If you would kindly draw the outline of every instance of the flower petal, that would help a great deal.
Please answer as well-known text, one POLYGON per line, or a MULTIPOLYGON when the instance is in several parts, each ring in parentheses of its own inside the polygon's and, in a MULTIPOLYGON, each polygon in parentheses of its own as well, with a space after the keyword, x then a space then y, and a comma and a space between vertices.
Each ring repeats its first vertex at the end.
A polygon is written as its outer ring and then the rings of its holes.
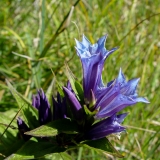
POLYGON ((113 100, 104 107, 101 110, 101 107, 98 113, 97 113, 95 117, 98 119, 100 118, 104 118, 110 116, 111 116, 116 113, 120 111, 125 108, 125 107, 130 106, 134 104, 137 104, 135 103, 137 102, 132 99, 124 95, 120 94, 118 94, 113 100))
POLYGON ((32 98, 32 106, 36 108, 37 109, 39 109, 40 103, 40 99, 39 95, 33 95, 32 98))
POLYGON ((150 103, 146 98, 142 97, 138 97, 134 99, 136 102, 137 102, 150 103))
POLYGON ((125 112, 125 114, 121 114, 116 116, 117 115, 111 115, 113 116, 106 118, 108 119, 102 120, 103 121, 97 123, 92 126, 86 134, 86 138, 89 139, 95 140, 98 139, 105 137, 111 134, 123 132, 121 131, 125 131, 125 127, 121 126, 120 124, 124 119, 127 115, 125 112))
POLYGON ((103 90, 101 91, 103 94, 104 96, 97 99, 97 102, 95 108, 101 107, 100 108, 101 110, 105 108, 116 96, 120 94, 120 88, 118 84, 115 84, 107 88, 107 90, 103 90), (104 93, 103 92, 106 92, 106 94, 104 93))
POLYGON ((126 85, 125 84, 122 88, 121 86, 121 93, 127 96, 136 95, 138 94, 136 93, 139 80, 141 79, 138 78, 136 79, 132 79, 127 82, 126 85))
MULTIPOLYGON (((120 69, 118 77, 113 81, 106 85, 106 87, 99 87, 99 88, 95 97, 96 97, 97 101, 96 102, 95 109, 98 109, 99 107, 99 112, 97 113, 95 117, 98 119, 100 118, 104 118, 112 115, 120 111, 126 107, 129 106, 136 104, 138 102, 150 103, 148 101, 148 100, 142 97, 138 97, 137 91, 138 81, 139 83, 139 78, 137 79, 132 79, 127 82, 124 75, 120 69)), ((101 86, 103 85, 103 82, 101 82, 101 86)))

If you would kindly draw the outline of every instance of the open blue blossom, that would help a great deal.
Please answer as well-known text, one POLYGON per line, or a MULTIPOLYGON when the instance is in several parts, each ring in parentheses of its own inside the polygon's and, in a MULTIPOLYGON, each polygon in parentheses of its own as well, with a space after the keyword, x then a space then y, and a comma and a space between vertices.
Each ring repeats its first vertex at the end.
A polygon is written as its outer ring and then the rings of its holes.
POLYGON ((92 45, 87 38, 83 35, 82 42, 80 42, 76 40, 76 45, 77 53, 81 60, 83 68, 83 82, 84 96, 86 101, 85 102, 89 104, 93 102, 94 99, 95 104, 94 108, 92 105, 92 110, 94 109, 98 110, 98 111, 95 117, 98 119, 101 118, 105 118, 113 115, 125 108, 125 107, 133 105, 137 103, 137 102, 141 102, 148 103, 146 99, 142 97, 138 97, 137 91, 137 87, 139 80, 140 79, 134 79, 130 80, 127 82, 124 75, 120 69, 120 71, 118 77, 113 81, 109 82, 106 86, 103 84, 102 77, 102 70, 104 66, 104 63, 107 57, 117 49, 115 48, 111 49, 110 51, 106 50, 105 46, 106 36, 101 37, 96 43, 92 45))
POLYGON ((37 109, 38 109, 39 119, 40 125, 46 124, 47 123, 51 121, 52 120, 51 111, 50 105, 47 99, 45 94, 44 93, 42 89, 41 89, 37 92, 39 93, 35 96, 33 96, 32 103, 33 106, 37 109))
POLYGON ((105 46, 106 36, 101 37, 96 43, 92 45, 88 39, 83 35, 82 42, 80 42, 76 40, 76 48, 78 56, 82 59, 81 60, 83 68, 83 85, 85 100, 88 104, 89 103, 92 101, 91 92, 92 89, 93 93, 97 93, 96 92, 101 80, 102 68, 103 70, 104 63, 107 57, 116 50, 116 48, 110 49, 112 50, 106 50, 105 46))
POLYGON ((99 107, 99 111, 96 115, 96 118, 104 118, 112 115, 120 111, 126 107, 129 106, 136 104, 138 102, 150 103, 143 97, 138 97, 137 90, 137 86, 139 81, 139 77, 138 79, 132 79, 127 82, 124 75, 120 68, 120 71, 118 77, 111 83, 105 87, 106 86, 101 87, 97 93, 101 93, 96 95, 97 100, 96 103, 95 108, 98 109, 99 107))
POLYGON ((125 114, 113 115, 112 116, 93 125, 86 134, 86 138, 89 139, 95 140, 98 139, 105 137, 111 134, 119 133, 123 131, 125 131, 125 127, 121 126, 121 124, 126 116, 127 116, 127 113, 123 113, 125 114))

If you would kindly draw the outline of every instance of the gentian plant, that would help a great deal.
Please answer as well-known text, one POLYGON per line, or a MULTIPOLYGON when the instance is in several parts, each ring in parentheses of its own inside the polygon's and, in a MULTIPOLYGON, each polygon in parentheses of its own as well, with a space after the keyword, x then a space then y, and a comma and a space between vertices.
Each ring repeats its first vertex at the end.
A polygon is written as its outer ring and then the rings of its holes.
POLYGON ((114 52, 118 48, 114 48, 108 51, 105 47, 106 36, 101 37, 95 44, 91 44, 89 40, 83 35, 82 42, 76 40, 76 48, 77 54, 80 58, 83 70, 83 81, 82 86, 79 81, 75 80, 70 73, 70 72, 67 66, 68 78, 69 80, 66 86, 60 86, 56 97, 52 97, 50 103, 42 89, 38 90, 37 95, 33 95, 32 100, 32 106, 22 109, 25 119, 22 117, 18 117, 17 120, 18 128, 20 137, 25 141, 25 145, 14 154, 11 156, 11 160, 13 157, 20 158, 18 157, 24 158, 28 157, 33 158, 42 157, 48 154, 64 153, 64 152, 77 147, 84 147, 95 150, 101 153, 111 154, 118 157, 123 157, 111 144, 108 139, 108 135, 120 135, 121 132, 125 132, 126 128, 122 124, 128 113, 118 113, 128 106, 132 106, 139 102, 149 103, 147 99, 138 96, 137 89, 139 79, 132 79, 127 81, 121 69, 117 77, 105 85, 102 80, 102 72, 106 58, 114 52), (25 114, 26 110, 30 110, 31 115, 25 114), (29 148, 30 145, 35 147, 33 152, 33 147, 29 148), (29 152, 25 152, 26 149, 29 152), (32 122, 34 121, 34 126, 32 122))

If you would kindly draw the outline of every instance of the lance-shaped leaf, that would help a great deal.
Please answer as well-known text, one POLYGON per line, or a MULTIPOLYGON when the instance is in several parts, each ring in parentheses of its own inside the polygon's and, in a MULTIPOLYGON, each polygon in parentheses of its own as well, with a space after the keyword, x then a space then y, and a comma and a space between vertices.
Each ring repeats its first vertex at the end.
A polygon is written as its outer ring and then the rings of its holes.
POLYGON ((48 155, 47 154, 44 158, 47 160, 51 159, 52 160, 73 160, 73 156, 71 156, 65 152, 61 152, 59 153, 55 153, 48 155))
MULTIPOLYGON (((73 90, 73 91, 77 96, 78 94, 78 93, 76 89, 75 82, 75 78, 67 63, 65 63, 66 71, 67 72, 65 72, 67 77, 69 80, 67 84, 67 87, 66 88, 70 89, 68 90, 73 90)), ((79 97, 78 96, 78 98, 79 98, 79 97)))
POLYGON ((0 159, 4 159, 5 156, 8 156, 13 153, 21 147, 21 146, 24 142, 23 140, 17 137, 18 131, 16 121, 12 121, 14 122, 10 125, 10 124, 12 120, 9 115, 8 115, 4 113, 0 113, 0 153, 1 153, 0 155, 0 159))
POLYGON ((25 133, 25 134, 38 137, 49 137, 58 135, 60 133, 75 134, 79 132, 77 131, 79 131, 76 123, 68 119, 58 119, 60 120, 56 120, 45 125, 43 125, 35 129, 25 133))
POLYGON ((90 141, 86 141, 79 145, 84 147, 90 149, 102 154, 107 155, 105 154, 110 154, 117 157, 122 158, 124 157, 112 146, 112 145, 107 138, 104 138, 96 140, 92 141, 94 140, 90 141))
POLYGON ((57 153, 64 152, 65 150, 65 148, 54 145, 52 144, 54 143, 49 142, 45 142, 43 141, 39 142, 34 138, 33 138, 28 141, 15 153, 6 158, 8 160, 12 160, 29 159, 36 159, 41 157, 41 158, 47 154, 53 153, 57 153))
POLYGON ((7 80, 6 80, 9 90, 10 90, 17 102, 19 107, 21 108, 22 106, 22 114, 25 122, 31 129, 33 128, 37 128, 35 127, 39 126, 37 119, 38 119, 38 113, 37 111, 26 98, 16 91, 9 81, 7 80))

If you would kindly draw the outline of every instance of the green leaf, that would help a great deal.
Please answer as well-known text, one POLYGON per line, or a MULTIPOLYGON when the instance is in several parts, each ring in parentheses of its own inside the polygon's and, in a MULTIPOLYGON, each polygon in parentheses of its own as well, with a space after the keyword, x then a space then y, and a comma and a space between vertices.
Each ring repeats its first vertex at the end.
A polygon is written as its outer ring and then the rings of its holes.
POLYGON ((110 154, 120 158, 123 158, 123 154, 122 156, 112 145, 107 138, 103 138, 101 139, 88 141, 81 143, 83 144, 82 146, 86 148, 94 150, 103 154, 110 154))
POLYGON ((12 70, 7 69, 0 67, 0 72, 7 74, 11 77, 19 78, 19 75, 13 72, 12 71, 12 70))
POLYGON ((70 83, 71 83, 72 88, 76 95, 78 95, 78 93, 75 86, 75 80, 74 76, 67 63, 65 63, 66 72, 65 72, 68 78, 70 83))
POLYGON ((77 91, 78 96, 82 104, 84 104, 84 94, 82 85, 78 82, 80 81, 75 81, 75 87, 77 91))
POLYGON ((58 82, 56 82, 57 84, 57 88, 59 93, 61 97, 64 97, 64 95, 62 87, 58 82))
POLYGON ((71 121, 68 119, 62 119, 54 121, 42 126, 30 131, 25 133, 25 134, 34 136, 39 137, 46 137, 55 136, 59 134, 60 133, 75 134, 78 132, 78 128, 76 123, 72 121, 71 121))
POLYGON ((97 112, 96 111, 95 109, 92 113, 85 104, 84 106, 83 106, 84 109, 87 122, 87 124, 92 125, 92 124, 94 121, 94 117, 97 112))
POLYGON ((0 155, 0 159, 5 156, 7 156, 19 149, 20 147, 24 142, 22 140, 18 139, 17 135, 18 133, 17 125, 14 120, 13 122, 8 128, 8 126, 12 120, 12 119, 5 115, 6 114, 1 113, 0 116, 0 153, 1 153, 0 155))
POLYGON ((84 106, 84 110, 86 114, 88 117, 89 118, 95 116, 97 112, 97 110, 92 111, 91 112, 85 104, 84 106))
POLYGON ((33 128, 37 128, 35 127, 39 126, 39 123, 37 119, 38 119, 38 112, 31 104, 28 100, 15 90, 14 88, 8 80, 6 80, 8 87, 11 92, 16 100, 20 108, 22 107, 22 111, 21 109, 24 119, 25 123, 29 125, 28 126, 32 129, 33 128))
POLYGON ((53 91, 55 83, 55 78, 53 78, 53 79, 47 90, 46 95, 46 96, 49 101, 51 105, 52 103, 52 99, 53 91))
POLYGON ((80 83, 78 82, 80 81, 75 80, 75 78, 67 63, 65 63, 66 70, 66 74, 68 78, 70 83, 71 83, 72 88, 77 97, 78 100, 81 101, 82 105, 84 102, 84 95, 82 87, 80 83))
POLYGON ((57 146, 54 144, 50 142, 42 141, 38 142, 35 138, 33 138, 31 139, 24 144, 16 153, 11 155, 12 156, 7 157, 7 160, 14 160, 29 159, 33 159, 42 157, 47 154, 54 153, 64 152, 65 150, 65 148, 57 146))
MULTIPOLYGON (((3 113, 0 113, 0 126, 4 124, 8 124, 7 125, 11 122, 12 118, 3 113)), ((13 121, 12 124, 12 126, 16 128, 17 126, 16 121, 13 121)))
POLYGON ((65 152, 60 152, 62 153, 55 153, 48 155, 44 157, 44 160, 72 160, 73 158, 65 152))

